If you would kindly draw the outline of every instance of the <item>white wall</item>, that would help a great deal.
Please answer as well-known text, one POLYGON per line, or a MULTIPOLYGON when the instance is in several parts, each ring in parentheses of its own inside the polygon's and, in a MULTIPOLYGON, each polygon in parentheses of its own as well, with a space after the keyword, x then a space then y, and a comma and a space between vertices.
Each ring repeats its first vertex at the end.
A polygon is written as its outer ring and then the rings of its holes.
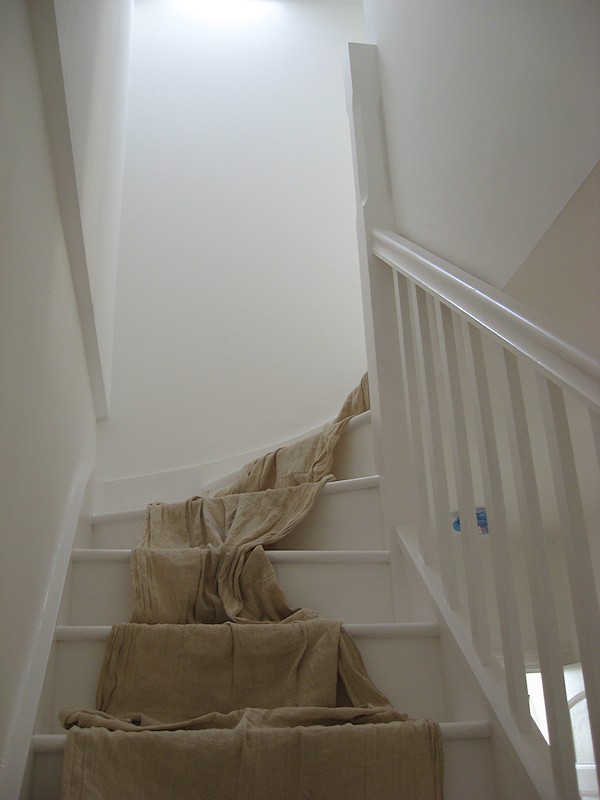
POLYGON ((540 240, 505 288, 506 292, 545 316, 554 330, 568 340, 600 361, 600 161, 540 240))
POLYGON ((345 108, 343 69, 347 41, 362 39, 362 10, 360 5, 287 0, 263 3, 264 16, 242 23, 211 22, 186 12, 183 3, 149 0, 136 5, 135 15, 116 318, 111 417, 103 426, 99 476, 114 478, 214 461, 265 446, 313 427, 332 417, 365 368, 364 339, 355 236, 355 211, 349 131, 345 108))
POLYGON ((399 233, 497 287, 503 288, 600 158, 600 6, 596 0, 463 0, 364 0, 367 32, 379 49, 392 184, 399 233))
POLYGON ((112 366, 115 294, 125 139, 126 107, 131 33, 133 18, 133 0, 96 0, 92 3, 83 3, 79 0, 54 0, 63 72, 87 263, 104 384, 109 398, 112 366))
POLYGON ((27 734, 22 725, 33 724, 37 698, 30 696, 37 682, 30 680, 32 671, 45 666, 32 663, 44 608, 49 604, 49 585, 62 539, 75 531, 65 531, 65 520, 69 519, 94 462, 95 419, 77 311, 57 201, 40 90, 27 13, 24 0, 6 0, 0 4, 0 214, 2 229, 0 237, 0 414, 0 483, 2 515, 2 556, 0 560, 0 640, 0 672, 3 681, 0 696, 0 796, 12 798, 15 780, 15 737, 27 734))

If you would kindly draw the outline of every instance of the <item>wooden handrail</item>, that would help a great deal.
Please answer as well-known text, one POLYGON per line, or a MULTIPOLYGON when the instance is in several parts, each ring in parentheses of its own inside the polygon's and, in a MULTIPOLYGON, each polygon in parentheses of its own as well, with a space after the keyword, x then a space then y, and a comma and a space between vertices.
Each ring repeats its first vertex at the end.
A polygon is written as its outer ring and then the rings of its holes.
POLYGON ((395 233, 377 229, 372 232, 372 251, 374 255, 483 329, 498 339, 510 350, 531 360, 547 377, 575 394, 591 410, 600 415, 600 363, 587 354, 549 331, 543 321, 508 295, 433 254, 395 233))

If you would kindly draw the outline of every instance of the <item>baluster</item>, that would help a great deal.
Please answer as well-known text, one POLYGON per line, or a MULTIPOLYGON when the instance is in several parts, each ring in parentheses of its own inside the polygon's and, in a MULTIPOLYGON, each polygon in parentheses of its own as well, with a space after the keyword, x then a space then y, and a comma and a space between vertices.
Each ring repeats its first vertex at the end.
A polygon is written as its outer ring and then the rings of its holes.
POLYGON ((567 703, 556 609, 551 584, 551 577, 546 550, 531 444, 517 360, 513 353, 503 350, 506 381, 502 381, 507 416, 510 450, 529 581, 539 659, 542 676, 555 787, 558 797, 568 800, 579 796, 575 768, 575 755, 569 710, 567 703))
POLYGON ((432 344, 425 293, 410 283, 411 311, 412 324, 416 333, 415 342, 422 401, 425 414, 424 431, 428 452, 432 491, 432 521, 436 531, 440 572, 445 599, 451 609, 459 605, 457 571, 452 546, 450 523, 450 508, 447 479, 445 468, 441 422, 433 358, 432 344))
POLYGON ((452 447, 461 531, 460 535, 465 569, 465 581, 473 644, 482 664, 490 664, 493 659, 490 635, 490 624, 480 559, 479 534, 476 518, 476 506, 472 475, 472 468, 465 419, 465 409, 460 384, 459 369, 451 309, 436 302, 435 306, 442 370, 450 407, 452 447))
POLYGON ((494 579, 496 592, 507 692, 511 712, 521 732, 526 733, 531 729, 531 723, 519 610, 510 550, 506 509, 489 387, 480 331, 462 319, 462 329, 466 360, 468 391, 473 400, 473 407, 490 538, 494 579))
POLYGON ((565 549, 565 555, 586 693, 596 764, 600 764, 600 614, 582 500, 578 482, 573 448, 562 389, 538 373, 538 382, 542 411, 550 455, 557 504, 565 549))
POLYGON ((399 335, 403 357, 403 368, 405 377, 406 405, 408 426, 410 433, 412 462, 414 469, 414 480, 413 484, 414 506, 413 518, 417 532, 420 555, 425 563, 432 563, 432 549, 431 536, 432 524, 427 493, 427 482, 424 451, 425 443, 423 438, 417 372, 415 361, 415 338, 410 316, 407 279, 394 270, 399 335))
POLYGON ((590 422, 592 430, 592 435, 597 461, 600 468, 600 415, 591 410, 589 412, 590 422))

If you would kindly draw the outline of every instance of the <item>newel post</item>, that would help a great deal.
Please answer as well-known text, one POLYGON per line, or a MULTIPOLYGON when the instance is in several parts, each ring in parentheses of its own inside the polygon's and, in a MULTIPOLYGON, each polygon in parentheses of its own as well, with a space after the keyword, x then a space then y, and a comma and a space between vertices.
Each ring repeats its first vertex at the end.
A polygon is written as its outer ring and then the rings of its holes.
POLYGON ((394 277, 393 269, 372 254, 372 232, 375 227, 394 231, 396 224, 390 185, 376 45, 350 43, 346 77, 347 108, 350 121, 357 204, 357 228, 371 401, 376 466, 379 471, 385 534, 389 542, 398 523, 409 521, 401 518, 411 506, 409 440, 406 419, 394 277))

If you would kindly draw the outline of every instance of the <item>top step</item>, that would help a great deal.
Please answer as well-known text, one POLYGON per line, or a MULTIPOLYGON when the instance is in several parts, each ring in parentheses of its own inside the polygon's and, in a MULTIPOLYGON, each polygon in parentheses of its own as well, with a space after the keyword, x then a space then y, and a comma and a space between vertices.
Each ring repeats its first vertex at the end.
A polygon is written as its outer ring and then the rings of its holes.
MULTIPOLYGON (((129 511, 144 507, 150 502, 175 502, 200 494, 204 494, 232 485, 244 465, 265 453, 302 440, 306 436, 299 436, 255 452, 246 453, 224 461, 156 473, 105 481, 97 481, 94 487, 93 516, 101 516, 129 511)), ((371 412, 367 411, 349 420, 335 450, 332 471, 338 481, 375 474, 371 428, 371 412)), ((307 435, 317 433, 316 429, 307 435)))
MULTIPOLYGON (((375 466, 371 424, 371 410, 350 419, 347 423, 336 446, 331 471, 337 480, 344 480, 375 474, 375 466)), ((228 487, 234 483, 239 476, 241 469, 237 469, 208 483, 205 488, 212 491, 228 487)), ((246 459, 241 467, 254 460, 254 455, 246 459)), ((270 449, 274 451, 279 447, 288 446, 287 442, 270 449)), ((298 437, 298 441, 305 437, 298 437)))

